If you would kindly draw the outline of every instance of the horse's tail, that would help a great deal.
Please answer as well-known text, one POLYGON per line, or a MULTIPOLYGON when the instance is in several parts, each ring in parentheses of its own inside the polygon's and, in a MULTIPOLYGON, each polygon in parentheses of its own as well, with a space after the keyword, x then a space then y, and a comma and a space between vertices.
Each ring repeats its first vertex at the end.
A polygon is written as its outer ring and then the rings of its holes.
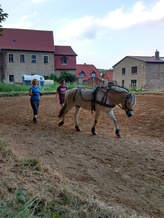
POLYGON ((60 119, 65 113, 66 112, 67 114, 66 110, 68 110, 68 104, 69 106, 68 100, 70 103, 70 97, 72 100, 72 94, 71 96, 72 91, 71 90, 67 90, 65 98, 65 101, 63 106, 60 110, 58 116, 60 119))

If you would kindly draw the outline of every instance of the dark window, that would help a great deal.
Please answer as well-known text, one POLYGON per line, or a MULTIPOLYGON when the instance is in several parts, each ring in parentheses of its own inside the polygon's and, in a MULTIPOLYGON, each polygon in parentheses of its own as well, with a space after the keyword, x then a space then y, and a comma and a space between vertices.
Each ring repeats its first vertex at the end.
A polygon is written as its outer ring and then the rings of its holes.
POLYGON ((48 55, 44 55, 43 57, 43 61, 45 64, 49 63, 49 59, 48 55))
POLYGON ((124 80, 122 80, 122 87, 124 87, 124 80))
POLYGON ((31 55, 31 63, 36 63, 36 55, 31 55))
POLYGON ((13 54, 9 54, 8 57, 8 61, 10 62, 14 62, 14 55, 13 54))
POLYGON ((21 54, 20 55, 20 63, 24 63, 25 61, 25 55, 21 54))
POLYGON ((137 72, 137 66, 133 66, 131 69, 131 73, 134 74, 138 73, 137 72))
POLYGON ((94 71, 91 73, 91 77, 96 77, 96 73, 94 71))
POLYGON ((137 83, 137 80, 131 80, 131 85, 132 87, 136 87, 137 83))
POLYGON ((125 75, 126 73, 126 68, 122 68, 122 75, 125 75))
POLYGON ((84 77, 85 75, 86 74, 82 71, 80 74, 80 77, 84 77))
POLYGON ((67 64, 67 58, 66 57, 62 57, 62 64, 65 65, 67 64))
POLYGON ((14 75, 9 75, 9 82, 14 82, 14 75))

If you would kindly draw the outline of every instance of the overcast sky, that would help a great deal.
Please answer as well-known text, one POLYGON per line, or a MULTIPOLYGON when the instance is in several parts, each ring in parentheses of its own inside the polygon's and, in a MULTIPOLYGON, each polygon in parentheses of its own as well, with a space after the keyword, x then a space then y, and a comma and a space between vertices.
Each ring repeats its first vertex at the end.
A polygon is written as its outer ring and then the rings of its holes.
POLYGON ((1 0, 0 3, 3 10, 9 15, 5 22, 1 23, 3 27, 12 28, 17 28, 41 30, 51 30, 54 34, 54 45, 70 45, 77 54, 77 64, 81 64, 85 63, 94 65, 98 68, 109 69, 124 57, 130 55, 153 56, 156 49, 160 52, 160 56, 164 56, 164 0, 145 0, 141 1, 131 0, 22 0, 1 0))

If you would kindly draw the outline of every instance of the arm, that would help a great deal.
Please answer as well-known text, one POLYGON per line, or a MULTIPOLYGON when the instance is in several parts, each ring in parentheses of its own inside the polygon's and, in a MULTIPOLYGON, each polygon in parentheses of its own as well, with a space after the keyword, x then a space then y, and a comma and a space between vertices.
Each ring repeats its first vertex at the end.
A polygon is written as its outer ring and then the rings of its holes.
POLYGON ((29 92, 29 96, 30 96, 34 95, 32 94, 32 90, 30 88, 29 92))

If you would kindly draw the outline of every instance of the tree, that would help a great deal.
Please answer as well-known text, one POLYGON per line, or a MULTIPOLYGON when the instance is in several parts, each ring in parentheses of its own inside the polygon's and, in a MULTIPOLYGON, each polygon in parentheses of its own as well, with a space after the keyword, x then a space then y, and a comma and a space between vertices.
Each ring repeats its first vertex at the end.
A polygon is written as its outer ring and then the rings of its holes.
POLYGON ((0 6, 0 36, 2 36, 1 31, 2 33, 3 29, 1 23, 5 21, 8 16, 8 14, 4 12, 2 8, 1 9, 1 4, 0 6))
POLYGON ((71 83, 76 82, 77 79, 75 75, 70 73, 62 72, 59 78, 59 81, 63 79, 64 79, 66 83, 69 82, 71 83))

